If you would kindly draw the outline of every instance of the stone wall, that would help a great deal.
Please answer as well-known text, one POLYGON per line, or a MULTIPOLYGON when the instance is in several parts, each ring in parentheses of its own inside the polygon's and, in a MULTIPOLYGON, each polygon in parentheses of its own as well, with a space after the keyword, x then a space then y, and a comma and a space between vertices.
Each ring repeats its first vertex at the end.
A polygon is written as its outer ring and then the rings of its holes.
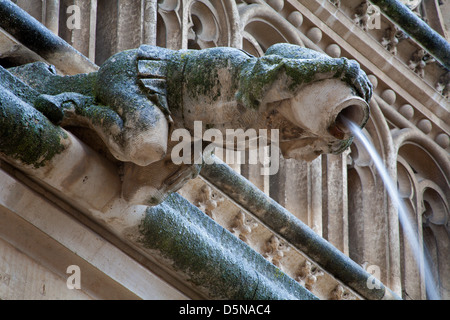
MULTIPOLYGON (((421 241, 427 245, 432 257, 433 274, 440 287, 442 297, 448 299, 450 284, 447 254, 449 241, 450 169, 449 152, 450 114, 448 100, 448 72, 384 16, 374 17, 364 1, 340 1, 252 0, 69 0, 25 1, 17 0, 16 3, 92 61, 99 65, 114 53, 139 46, 144 43, 175 49, 199 49, 221 46, 240 48, 259 57, 273 44, 283 42, 293 43, 324 52, 333 57, 346 57, 358 60, 374 85, 375 93, 371 103, 371 118, 365 130, 385 162, 391 176, 396 180, 417 228, 421 241), (376 17, 379 27, 371 26, 376 17)), ((280 159, 280 171, 274 176, 260 175, 261 165, 237 164, 232 167, 346 255, 375 275, 388 287, 405 299, 426 299, 425 285, 402 234, 396 211, 370 158, 357 142, 343 155, 324 155, 311 162, 280 159)), ((179 193, 278 267, 322 299, 358 297, 356 293, 340 284, 311 260, 235 203, 202 176, 184 187, 179 193)), ((22 64, 25 56, 34 61, 39 60, 32 53, 18 54, 20 47, 14 51, 1 48, 3 61, 9 64, 22 64)), ((439 6, 430 6, 431 1, 423 1, 422 11, 442 35, 446 32, 433 16, 440 16, 439 6)), ((191 290, 179 287, 165 297, 177 297, 191 290)), ((157 272, 164 280, 172 276, 157 272)), ((134 293, 135 285, 126 289, 134 293)), ((146 270, 143 277, 152 277, 146 270)), ((157 289, 158 294, 167 289, 157 289)), ((141 294, 145 298, 154 296, 141 294)))

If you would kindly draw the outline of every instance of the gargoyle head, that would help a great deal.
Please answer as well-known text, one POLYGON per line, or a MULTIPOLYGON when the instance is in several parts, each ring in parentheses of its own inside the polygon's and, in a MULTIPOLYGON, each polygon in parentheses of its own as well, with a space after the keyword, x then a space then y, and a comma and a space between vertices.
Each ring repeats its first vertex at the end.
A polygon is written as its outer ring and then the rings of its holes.
POLYGON ((362 127, 367 123, 369 116, 369 108, 368 104, 372 95, 372 85, 364 72, 356 61, 343 58, 332 58, 324 54, 298 46, 287 44, 277 44, 268 49, 265 56, 260 58, 244 76, 238 96, 245 105, 252 109, 257 109, 264 119, 260 118, 256 121, 264 123, 269 129, 280 129, 280 148, 284 157, 305 160, 309 161, 324 153, 340 154, 351 144, 353 138, 341 119, 344 117, 362 127))

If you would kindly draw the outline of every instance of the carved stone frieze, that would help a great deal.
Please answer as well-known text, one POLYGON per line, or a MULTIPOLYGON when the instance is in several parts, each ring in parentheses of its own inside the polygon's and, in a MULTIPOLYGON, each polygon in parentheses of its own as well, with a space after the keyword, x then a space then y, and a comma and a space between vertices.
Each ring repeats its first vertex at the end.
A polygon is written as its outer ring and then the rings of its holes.
POLYGON ((408 38, 406 34, 400 29, 395 25, 391 25, 390 27, 386 28, 384 32, 384 36, 382 37, 381 44, 384 48, 392 54, 397 56, 397 49, 399 42, 408 38))
POLYGON ((334 5, 339 8, 341 4, 340 1, 341 0, 330 0, 330 2, 334 5))
POLYGON ((341 285, 339 284, 331 291, 330 296, 330 300, 355 300, 355 296, 351 293, 345 290, 345 288, 341 285))
MULTIPOLYGON (((221 191, 201 177, 197 177, 189 182, 177 192, 187 199, 193 204, 204 189, 211 189, 212 193, 223 199, 214 210, 215 221, 230 231, 233 235, 246 243, 272 263, 305 287, 321 299, 329 299, 329 292, 340 283, 335 278, 312 263, 304 255, 282 239, 270 229, 265 226, 256 219, 251 213, 239 206, 229 198, 223 195, 221 191)), ((348 293, 353 291, 347 288, 348 293)), ((355 293, 355 297, 361 298, 355 293)))
MULTIPOLYGON (((379 43, 388 51, 409 67, 412 55, 417 51, 423 48, 411 39, 393 23, 377 10, 369 9, 374 6, 368 1, 364 1, 354 8, 351 5, 345 4, 340 5, 340 10, 350 19, 368 33, 368 35, 376 39, 379 39, 379 43), (398 54, 399 43, 408 38, 408 45, 400 46, 402 52, 398 54), (368 26, 368 21, 377 21, 376 25, 372 26, 368 26)), ((432 68, 421 67, 420 64, 413 63, 414 65, 413 69, 418 68, 416 74, 434 87, 438 81, 439 77, 443 74, 441 70, 432 68)), ((415 0, 406 0, 401 1, 410 8, 416 15, 421 16, 421 1, 415 0)), ((430 15, 434 17, 440 17, 441 13, 435 11, 440 9, 433 7, 434 9, 428 8, 430 15)), ((444 32, 440 31, 441 35, 444 32)))

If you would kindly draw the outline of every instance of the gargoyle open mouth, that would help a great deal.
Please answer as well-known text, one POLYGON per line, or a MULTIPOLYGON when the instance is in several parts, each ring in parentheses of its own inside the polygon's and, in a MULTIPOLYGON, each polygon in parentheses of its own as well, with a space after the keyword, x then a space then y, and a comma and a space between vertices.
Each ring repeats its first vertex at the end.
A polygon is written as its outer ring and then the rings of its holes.
POLYGON ((365 125, 368 120, 368 115, 369 109, 361 107, 361 105, 355 105, 357 104, 346 107, 340 111, 336 117, 335 121, 329 126, 328 131, 330 134, 340 140, 346 140, 349 138, 350 130, 345 123, 344 118, 345 119, 354 123, 361 127, 365 125))

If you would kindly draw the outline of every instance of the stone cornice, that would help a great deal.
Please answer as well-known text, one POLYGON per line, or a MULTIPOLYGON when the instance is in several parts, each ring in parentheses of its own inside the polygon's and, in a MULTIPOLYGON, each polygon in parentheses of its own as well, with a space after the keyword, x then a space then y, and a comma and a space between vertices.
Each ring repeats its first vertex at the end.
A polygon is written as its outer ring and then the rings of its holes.
MULTIPOLYGON (((423 46, 425 50, 429 52, 448 69, 450 68, 450 44, 435 31, 431 28, 410 9, 405 5, 399 1, 395 0, 371 0, 386 16, 404 30, 419 43, 423 46)), ((420 1, 416 1, 413 5, 414 8, 417 7, 420 1)))
MULTIPOLYGON (((434 88, 430 81, 436 83, 439 79, 439 69, 436 65, 426 75, 425 79, 420 77, 408 67, 407 63, 402 57, 411 55, 414 51, 407 53, 401 53, 394 55, 385 49, 379 41, 349 18, 347 11, 337 7, 327 0, 320 1, 310 0, 300 2, 292 0, 286 0, 303 15, 303 23, 297 28, 307 36, 312 27, 318 28, 323 32, 323 36, 314 45, 326 52, 331 45, 338 46, 340 54, 347 57, 356 59, 370 76, 375 86, 375 95, 382 99, 393 108, 393 112, 385 114, 388 121, 399 123, 396 119, 389 119, 393 114, 397 118, 404 118, 412 126, 421 128, 418 123, 428 121, 423 131, 434 141, 439 141, 439 136, 450 134, 450 106, 447 99, 434 88), (407 108, 410 113, 404 113, 407 108)), ((419 46, 411 40, 406 40, 414 46, 419 46)), ((441 146, 445 149, 449 146, 444 142, 441 146)), ((400 48, 404 50, 410 48, 410 46, 400 48)))
POLYGON ((405 95, 405 99, 411 99, 430 109, 434 114, 449 114, 448 107, 448 103, 444 97, 438 94, 434 88, 412 72, 404 63, 384 49, 380 43, 366 32, 356 25, 344 12, 327 1, 306 0, 301 3, 297 1, 288 0, 289 3, 303 13, 303 15, 320 28, 334 41, 362 64, 368 71, 376 76, 397 91, 403 90, 402 95, 405 95))

